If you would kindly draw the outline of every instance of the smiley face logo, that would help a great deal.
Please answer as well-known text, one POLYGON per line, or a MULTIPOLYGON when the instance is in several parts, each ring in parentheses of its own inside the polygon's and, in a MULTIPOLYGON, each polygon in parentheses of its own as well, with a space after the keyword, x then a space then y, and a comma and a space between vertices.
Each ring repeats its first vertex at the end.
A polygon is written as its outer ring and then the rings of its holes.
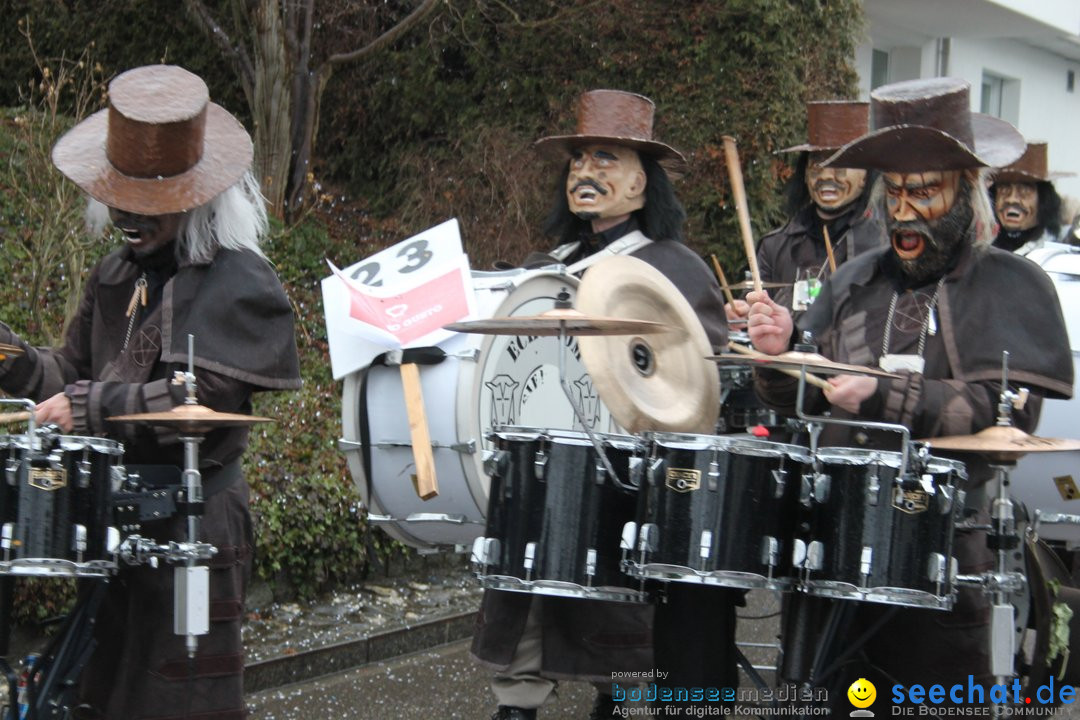
POLYGON ((876 698, 876 688, 871 682, 864 678, 858 678, 848 689, 847 693, 850 703, 857 708, 864 709, 873 704, 876 698))

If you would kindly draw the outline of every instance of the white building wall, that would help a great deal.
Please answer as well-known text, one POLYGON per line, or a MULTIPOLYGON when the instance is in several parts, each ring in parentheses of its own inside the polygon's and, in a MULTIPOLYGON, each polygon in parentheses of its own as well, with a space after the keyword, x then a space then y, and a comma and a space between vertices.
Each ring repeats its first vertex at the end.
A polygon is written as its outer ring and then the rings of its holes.
MULTIPOLYGON (((1028 140, 1043 140, 1049 143, 1050 170, 1080 172, 1080 63, 1020 41, 1010 39, 990 40, 953 37, 951 41, 948 63, 949 75, 967 80, 972 86, 972 109, 978 111, 981 106, 982 81, 984 71, 1014 81, 1019 97, 1013 101, 1014 110, 1003 113, 1028 140), (1074 71, 1074 89, 1071 93, 1066 90, 1068 70, 1074 71)), ((920 44, 886 49, 890 51, 890 81, 933 76, 938 48, 936 40, 920 44)), ((872 42, 868 41, 855 54, 860 80, 860 93, 863 99, 868 99, 872 42)), ((1056 182, 1059 193, 1080 199, 1080 178, 1064 178, 1056 182)))

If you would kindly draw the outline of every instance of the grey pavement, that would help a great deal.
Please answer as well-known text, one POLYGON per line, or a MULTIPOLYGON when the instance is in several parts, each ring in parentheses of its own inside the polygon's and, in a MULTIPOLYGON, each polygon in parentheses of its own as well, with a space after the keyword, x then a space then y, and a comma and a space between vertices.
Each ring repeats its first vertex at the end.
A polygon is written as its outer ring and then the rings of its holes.
MULTIPOLYGON (((471 659, 468 652, 469 641, 466 637, 429 650, 376 662, 316 679, 252 692, 247 696, 251 720, 313 720, 337 718, 357 720, 486 720, 494 710, 495 703, 489 687, 490 672, 471 659)), ((775 640, 779 607, 778 597, 773 593, 754 591, 749 594, 747 607, 740 609, 739 642, 767 644, 775 640)), ((560 684, 557 698, 542 709, 538 717, 542 720, 588 718, 595 691, 590 683, 569 682, 560 684)), ((743 649, 753 664, 762 666, 766 681, 772 682, 772 673, 763 667, 775 663, 775 650, 745 645, 743 649)), ((629 708, 637 710, 631 717, 671 717, 639 704, 629 708)))

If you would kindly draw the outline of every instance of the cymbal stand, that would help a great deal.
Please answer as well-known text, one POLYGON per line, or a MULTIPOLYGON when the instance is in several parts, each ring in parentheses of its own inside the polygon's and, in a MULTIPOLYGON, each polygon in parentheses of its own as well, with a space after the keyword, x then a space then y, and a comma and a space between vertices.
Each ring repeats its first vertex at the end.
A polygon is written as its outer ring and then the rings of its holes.
MULTIPOLYGON (((584 430, 597 453, 605 471, 614 483, 622 485, 613 468, 600 442, 574 397, 566 378, 566 354, 568 350, 567 341, 566 321, 560 320, 558 339, 559 343, 558 364, 559 379, 560 385, 570 404, 574 414, 584 430)), ((555 302, 555 308, 560 309, 570 308, 569 294, 564 288, 559 294, 555 302)))

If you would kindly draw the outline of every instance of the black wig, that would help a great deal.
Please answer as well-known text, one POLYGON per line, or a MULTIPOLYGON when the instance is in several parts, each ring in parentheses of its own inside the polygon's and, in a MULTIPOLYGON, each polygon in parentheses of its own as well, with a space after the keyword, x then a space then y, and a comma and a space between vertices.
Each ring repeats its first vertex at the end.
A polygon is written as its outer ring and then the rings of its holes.
MULTIPOLYGON (((653 157, 641 154, 640 158, 646 177, 645 206, 633 213, 643 234, 650 239, 656 241, 673 240, 682 241, 686 212, 676 197, 673 186, 666 172, 653 157)), ((569 172, 568 162, 560 176, 551 208, 542 228, 544 234, 557 240, 560 245, 578 240, 581 231, 591 231, 591 223, 575 216, 570 210, 566 192, 566 185, 569 172)))

